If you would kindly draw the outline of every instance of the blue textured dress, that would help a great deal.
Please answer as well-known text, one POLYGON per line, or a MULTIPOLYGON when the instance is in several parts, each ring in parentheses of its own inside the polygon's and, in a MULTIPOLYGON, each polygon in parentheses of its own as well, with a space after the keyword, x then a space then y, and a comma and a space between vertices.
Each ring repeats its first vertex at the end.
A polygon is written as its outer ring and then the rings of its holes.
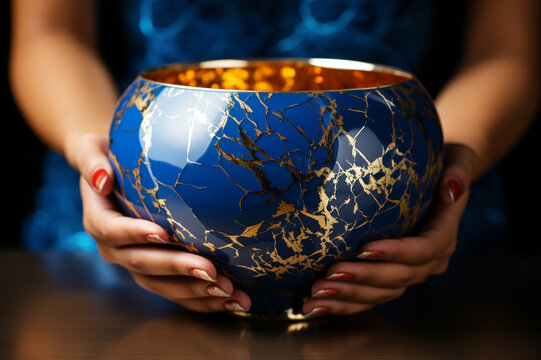
MULTIPOLYGON (((424 72, 431 44, 438 2, 427 0, 398 0, 390 1, 368 0, 286 0, 264 1, 234 0, 224 1, 212 0, 148 0, 130 1, 126 0, 107 4, 117 16, 115 25, 121 40, 119 47, 125 51, 118 55, 123 64, 117 75, 119 92, 143 69, 170 62, 231 58, 294 57, 320 57, 350 59, 396 66, 410 71, 418 75, 424 72)), ((24 228, 24 245, 30 250, 38 251, 50 249, 96 251, 96 244, 82 228, 81 202, 78 186, 78 175, 67 164, 64 159, 53 153, 48 153, 44 163, 44 183, 36 195, 36 205, 24 228)), ((481 180, 473 189, 471 200, 461 225, 457 253, 477 252, 500 247, 493 234, 500 234, 506 223, 497 178, 490 175, 481 180)))

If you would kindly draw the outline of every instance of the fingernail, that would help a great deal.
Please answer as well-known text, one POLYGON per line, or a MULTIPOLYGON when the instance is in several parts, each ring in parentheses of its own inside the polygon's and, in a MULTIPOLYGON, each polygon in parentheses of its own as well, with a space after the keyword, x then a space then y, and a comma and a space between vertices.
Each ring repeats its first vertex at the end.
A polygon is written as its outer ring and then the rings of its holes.
POLYGON ((160 235, 154 234, 150 234, 146 236, 147 241, 155 243, 161 243, 166 244, 168 243, 159 236, 160 235))
POLYGON ((101 193, 106 182, 108 177, 107 173, 105 169, 99 169, 94 173, 92 182, 95 189, 98 193, 101 193))
POLYGON ((350 280, 354 277, 351 274, 347 273, 335 273, 326 277, 325 279, 330 280, 350 280))
POLYGON ((248 310, 243 308, 241 305, 236 302, 232 301, 229 301, 224 303, 224 306, 226 310, 235 312, 236 311, 247 312, 248 310))
POLYGON ((450 199, 451 203, 453 203, 458 200, 462 192, 460 184, 455 180, 453 179, 449 179, 447 183, 447 189, 450 199))
POLYGON ((216 282, 216 279, 213 279, 206 271, 199 269, 193 269, 192 272, 193 276, 203 280, 212 282, 216 282))
POLYGON ((311 318, 322 315, 328 311, 328 309, 324 307, 317 307, 315 308, 307 314, 305 316, 306 319, 311 318))
POLYGON ((310 296, 313 298, 327 298, 335 296, 337 293, 337 291, 336 290, 328 289, 322 289, 324 290, 320 290, 310 296))
POLYGON ((362 252, 355 257, 362 260, 369 260, 378 259, 382 257, 382 252, 378 251, 364 251, 362 252))
POLYGON ((223 290, 217 286, 213 285, 211 285, 207 287, 207 291, 210 295, 218 297, 229 297, 232 296, 228 294, 223 290))

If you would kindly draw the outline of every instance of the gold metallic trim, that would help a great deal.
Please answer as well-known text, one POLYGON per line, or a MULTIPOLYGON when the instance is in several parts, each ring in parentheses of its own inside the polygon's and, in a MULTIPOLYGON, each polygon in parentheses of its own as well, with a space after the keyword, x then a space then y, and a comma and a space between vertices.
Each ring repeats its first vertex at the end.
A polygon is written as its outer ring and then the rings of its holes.
POLYGON ((176 62, 150 68, 144 70, 138 75, 136 80, 143 80, 151 84, 166 86, 189 90, 234 93, 327 93, 360 90, 381 89, 407 83, 416 79, 415 75, 404 69, 387 65, 359 61, 328 58, 254 58, 250 59, 229 59, 211 60, 199 62, 176 62), (311 66, 316 66, 324 68, 346 70, 355 70, 373 72, 381 72, 406 78, 404 81, 378 86, 370 87, 346 88, 327 90, 249 90, 235 89, 213 88, 175 84, 154 80, 147 77, 150 73, 162 70, 169 70, 181 68, 198 68, 202 69, 221 68, 242 68, 259 63, 280 64, 291 64, 300 63, 311 66))

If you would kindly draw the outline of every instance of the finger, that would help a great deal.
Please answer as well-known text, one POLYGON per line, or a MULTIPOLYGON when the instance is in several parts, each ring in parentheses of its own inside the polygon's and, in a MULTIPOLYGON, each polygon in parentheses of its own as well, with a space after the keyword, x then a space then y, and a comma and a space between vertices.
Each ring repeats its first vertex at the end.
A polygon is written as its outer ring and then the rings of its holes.
POLYGON ((454 204, 469 187, 472 181, 472 174, 475 173, 475 165, 478 161, 477 156, 471 148, 460 144, 447 144, 445 148, 445 168, 440 181, 438 195, 443 204, 454 204))
POLYGON ((432 271, 432 263, 422 266, 412 266, 391 262, 340 262, 331 266, 328 270, 326 279, 334 280, 341 277, 335 277, 334 274, 347 274, 350 282, 358 284, 384 288, 400 288, 424 282, 428 276, 432 271))
POLYGON ((241 312, 246 312, 250 309, 251 305, 251 301, 248 295, 244 291, 238 290, 234 290, 231 298, 226 301, 224 305, 226 311, 241 312))
POLYGON ((75 153, 74 164, 85 180, 92 188, 97 193, 101 195, 107 195, 111 193, 114 183, 113 179, 114 175, 112 167, 107 157, 108 149, 108 139, 106 135, 100 134, 85 134, 78 139, 72 147, 72 153, 75 153))
POLYGON ((455 247, 456 241, 449 242, 446 237, 441 239, 432 237, 430 238, 422 234, 418 236, 393 239, 378 240, 369 243, 362 247, 357 258, 363 260, 375 260, 393 262, 414 266, 422 266, 439 259, 451 257, 455 247))
POLYGON ((188 299, 196 299, 210 297, 218 297, 224 300, 231 297, 233 291, 233 287, 230 281, 226 278, 222 276, 218 277, 217 281, 213 283, 191 277, 179 276, 152 276, 136 273, 132 273, 133 278, 138 285, 151 292, 176 302, 188 299))
POLYGON ((407 287, 393 288, 381 288, 353 283, 343 282, 339 282, 330 280, 320 279, 314 283, 311 290, 313 299, 328 299, 339 300, 369 304, 379 304, 391 301, 402 295, 405 291, 407 287))
MULTIPOLYGON (((449 259, 455 250, 458 227, 464 210, 467 203, 468 194, 463 194, 460 199, 453 204, 438 204, 429 209, 430 213, 427 214, 429 218, 423 225, 418 235, 394 239, 388 239, 372 241, 364 245, 358 252, 357 258, 361 260, 377 260, 399 262, 404 264, 418 266, 440 259, 449 259)), ((442 193, 447 191, 442 188, 442 193)))
POLYGON ((83 224, 86 231, 97 241, 106 245, 117 247, 136 244, 163 243, 167 242, 168 236, 167 232, 157 224, 146 220, 127 217, 117 211, 113 203, 107 198, 100 196, 93 191, 86 181, 81 180, 80 184, 83 207, 83 224))
POLYGON ((309 299, 304 303, 302 311, 309 318, 310 318, 325 314, 344 315, 350 315, 369 310, 375 306, 374 304, 366 304, 339 300, 327 299, 309 299))
POLYGON ((225 311, 246 312, 250 309, 251 303, 250 299, 247 294, 239 290, 234 290, 230 298, 225 298, 211 297, 195 299, 188 299, 177 301, 175 302, 183 307, 194 311, 203 312, 216 312, 225 311))
MULTIPOLYGON (((162 276, 185 276, 192 277, 207 281, 213 282, 217 282, 217 272, 215 266, 210 260, 199 255, 179 250, 158 247, 142 246, 131 246, 119 248, 111 248, 109 252, 109 261, 123 266, 131 272, 145 275, 162 276)), ((226 288, 232 288, 231 284, 226 288)))

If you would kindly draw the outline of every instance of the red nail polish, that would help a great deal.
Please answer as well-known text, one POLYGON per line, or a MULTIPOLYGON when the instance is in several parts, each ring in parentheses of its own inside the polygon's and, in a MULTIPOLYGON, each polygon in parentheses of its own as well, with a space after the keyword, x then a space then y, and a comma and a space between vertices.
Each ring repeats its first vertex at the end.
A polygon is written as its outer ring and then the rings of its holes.
POLYGON ((167 244, 167 241, 163 240, 159 235, 155 234, 148 234, 146 237, 147 241, 160 244, 167 244))
POLYGON ((347 273, 335 273, 326 277, 325 279, 330 280, 340 280, 345 281, 350 280, 354 277, 351 274, 347 273))
POLYGON ((324 307, 317 307, 315 308, 307 314, 305 316, 306 320, 307 319, 319 316, 324 314, 329 311, 328 310, 328 309, 324 307))
POLYGON ((104 169, 99 169, 94 173, 92 182, 94 187, 98 193, 102 193, 100 192, 102 191, 108 176, 106 170, 104 169))
POLYGON ((447 188, 451 202, 452 203, 453 203, 458 200, 460 196, 462 191, 460 185, 457 180, 451 179, 447 181, 447 188))
POLYGON ((364 251, 362 252, 356 256, 358 259, 365 260, 373 260, 378 259, 382 257, 383 253, 379 251, 364 251))
POLYGON ((335 296, 337 293, 337 291, 332 289, 322 289, 324 290, 320 290, 310 296, 313 298, 329 298, 335 296))

